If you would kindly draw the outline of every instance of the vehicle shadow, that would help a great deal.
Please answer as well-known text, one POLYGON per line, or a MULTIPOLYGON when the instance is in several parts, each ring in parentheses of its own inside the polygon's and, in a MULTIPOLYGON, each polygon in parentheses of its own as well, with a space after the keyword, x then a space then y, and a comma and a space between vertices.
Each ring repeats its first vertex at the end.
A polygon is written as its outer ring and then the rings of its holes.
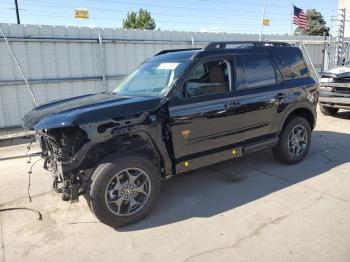
POLYGON ((147 218, 136 224, 117 229, 119 231, 133 231, 165 225, 196 217, 210 217, 235 208, 263 197, 274 192, 319 175, 323 175, 327 171, 337 166, 350 161, 350 155, 347 148, 350 143, 350 134, 326 131, 314 131, 312 145, 308 156, 301 162, 295 165, 283 165, 276 161, 268 150, 236 160, 226 162, 199 170, 189 175, 174 179, 168 183, 165 191, 161 193, 159 202, 147 218))

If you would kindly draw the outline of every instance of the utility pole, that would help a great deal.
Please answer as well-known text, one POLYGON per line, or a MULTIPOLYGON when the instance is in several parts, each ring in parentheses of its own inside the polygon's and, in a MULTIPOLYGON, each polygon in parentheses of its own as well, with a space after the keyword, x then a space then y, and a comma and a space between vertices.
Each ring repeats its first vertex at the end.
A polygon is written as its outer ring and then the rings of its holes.
POLYGON ((265 15, 266 5, 266 1, 268 0, 264 0, 263 10, 262 13, 261 26, 259 38, 259 41, 262 41, 262 37, 263 27, 264 26, 263 23, 265 15))
POLYGON ((19 7, 18 9, 18 0, 15 0, 16 15, 17 17, 17 24, 20 24, 19 7))
POLYGON ((337 48, 336 57, 336 65, 338 65, 338 66, 342 64, 342 60, 344 49, 344 42, 345 26, 346 14, 346 10, 344 7, 343 9, 339 9, 339 21, 337 18, 338 27, 338 31, 336 39, 337 48))
MULTIPOLYGON (((326 62, 325 64, 326 59, 326 55, 327 41, 327 35, 325 31, 323 34, 324 40, 322 54, 322 60, 323 62, 321 66, 321 71, 324 71, 325 69, 326 62)), ((326 69, 328 69, 327 67, 326 69)))

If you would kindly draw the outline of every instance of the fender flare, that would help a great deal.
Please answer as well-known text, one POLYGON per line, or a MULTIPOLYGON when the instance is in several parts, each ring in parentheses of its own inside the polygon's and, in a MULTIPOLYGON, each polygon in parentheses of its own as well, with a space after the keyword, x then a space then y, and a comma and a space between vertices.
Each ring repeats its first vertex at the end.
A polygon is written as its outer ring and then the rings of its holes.
POLYGON ((310 103, 306 102, 299 102, 295 104, 289 106, 285 112, 280 123, 279 129, 278 130, 278 134, 282 131, 285 124, 288 119, 296 110, 300 109, 304 109, 310 112, 313 116, 314 122, 313 126, 311 126, 311 129, 314 129, 316 122, 317 117, 316 110, 310 103))

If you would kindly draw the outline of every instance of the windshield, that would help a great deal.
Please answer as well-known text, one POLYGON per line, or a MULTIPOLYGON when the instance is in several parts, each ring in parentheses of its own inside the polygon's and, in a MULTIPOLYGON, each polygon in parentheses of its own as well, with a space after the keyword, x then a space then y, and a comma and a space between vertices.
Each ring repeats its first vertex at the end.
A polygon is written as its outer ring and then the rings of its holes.
POLYGON ((148 96, 157 97, 162 96, 168 90, 171 85, 181 74, 184 70, 188 63, 184 61, 175 61, 171 62, 167 61, 154 61, 152 62, 147 62, 143 64, 118 85, 114 91, 116 93, 122 95, 148 96))

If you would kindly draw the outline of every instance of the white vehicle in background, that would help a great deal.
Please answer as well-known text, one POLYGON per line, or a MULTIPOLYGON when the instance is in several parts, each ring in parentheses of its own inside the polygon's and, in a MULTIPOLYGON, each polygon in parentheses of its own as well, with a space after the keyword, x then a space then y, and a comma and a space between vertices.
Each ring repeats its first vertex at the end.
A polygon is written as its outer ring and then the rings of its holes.
POLYGON ((321 112, 325 115, 335 116, 338 113, 339 109, 343 109, 350 110, 350 60, 343 66, 331 69, 321 73, 320 86, 320 95, 319 100, 321 112))

